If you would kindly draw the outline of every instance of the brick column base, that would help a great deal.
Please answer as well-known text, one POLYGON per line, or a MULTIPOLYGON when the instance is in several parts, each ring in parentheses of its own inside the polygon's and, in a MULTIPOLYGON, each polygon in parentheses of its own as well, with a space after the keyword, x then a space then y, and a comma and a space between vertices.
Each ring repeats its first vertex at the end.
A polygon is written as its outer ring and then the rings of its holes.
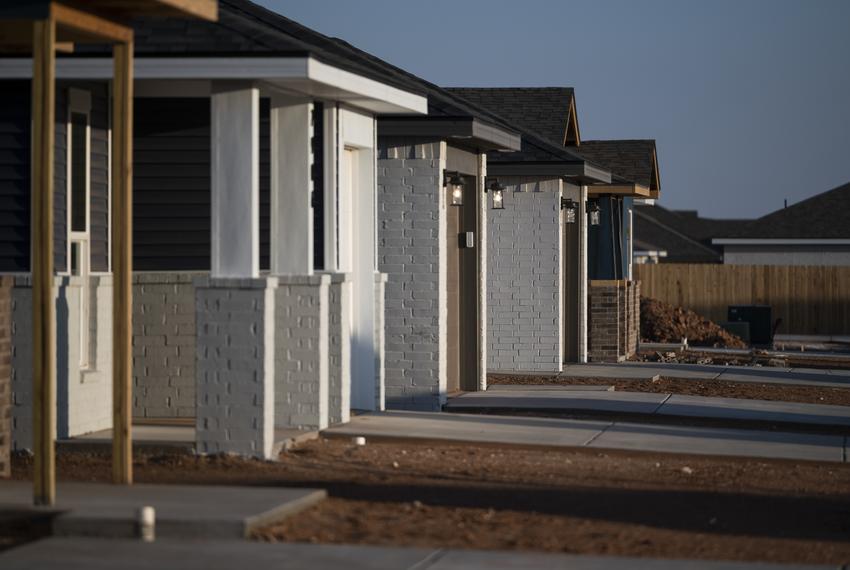
POLYGON ((330 277, 328 311, 329 315, 328 346, 329 369, 328 373, 329 399, 328 421, 330 425, 350 422, 351 394, 350 344, 351 310, 351 286, 350 275, 346 273, 327 273, 330 277))
POLYGON ((621 329, 623 321, 621 305, 623 295, 621 281, 589 281, 589 308, 588 312, 589 344, 589 360, 593 362, 619 362, 625 358, 622 350, 623 338, 621 329))
POLYGON ((307 276, 278 276, 279 285, 276 297, 277 301, 275 363, 275 427, 317 430, 328 427, 329 415, 329 376, 328 372, 329 336, 329 288, 331 279, 329 275, 307 276))
POLYGON ((0 478, 9 477, 11 473, 10 458, 12 434, 11 409, 12 409, 11 394, 11 293, 13 285, 13 277, 0 277, 0 478))
POLYGON ((273 454, 275 385, 274 380, 275 330, 275 302, 276 278, 222 278, 200 277, 195 279, 197 347, 196 376, 197 381, 196 446, 199 453, 230 453, 271 459, 273 454))

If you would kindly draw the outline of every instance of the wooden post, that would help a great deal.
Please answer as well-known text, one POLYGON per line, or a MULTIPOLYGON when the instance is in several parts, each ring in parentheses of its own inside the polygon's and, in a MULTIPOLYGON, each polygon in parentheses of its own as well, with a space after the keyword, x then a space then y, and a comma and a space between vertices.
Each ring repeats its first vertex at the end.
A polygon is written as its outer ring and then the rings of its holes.
POLYGON ((52 17, 33 23, 33 70, 32 93, 33 136, 32 173, 32 274, 33 314, 33 390, 34 504, 39 505, 53 505, 55 500, 55 380, 56 376, 55 357, 55 306, 53 296, 53 184, 55 111, 55 23, 52 17))
POLYGON ((113 196, 112 201, 113 295, 113 482, 117 484, 132 484, 131 402, 132 396, 132 140, 133 102, 133 40, 114 45, 112 181, 113 196))

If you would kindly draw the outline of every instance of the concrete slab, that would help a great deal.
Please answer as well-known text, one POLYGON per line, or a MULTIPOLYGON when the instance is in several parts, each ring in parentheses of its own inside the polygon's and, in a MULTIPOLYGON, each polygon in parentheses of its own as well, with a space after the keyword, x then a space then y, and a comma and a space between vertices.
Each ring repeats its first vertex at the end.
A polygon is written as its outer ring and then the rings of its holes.
POLYGON ((652 414, 670 395, 644 392, 576 392, 532 391, 490 392, 481 392, 469 393, 449 399, 445 407, 446 411, 463 410, 490 409, 547 410, 568 412, 573 411, 623 413, 652 414))
POLYGON ((607 429, 587 445, 593 448, 601 448, 689 454, 839 462, 845 461, 842 444, 844 437, 839 435, 806 434, 752 430, 625 423, 618 422, 607 429))
MULTIPOLYGON (((153 506, 156 512, 156 535, 160 537, 199 538, 244 538, 254 529, 283 519, 324 499, 327 495, 324 490, 261 487, 146 485, 140 484, 129 486, 83 483, 59 483, 57 487, 57 505, 52 511, 59 513, 52 524, 57 535, 128 537, 137 536, 137 510, 143 506, 153 506)), ((0 507, 31 508, 31 483, 19 481, 0 481, 0 507)))
POLYGON ((767 384, 778 384, 825 387, 850 388, 850 376, 838 375, 831 374, 828 370, 798 369, 791 369, 767 367, 729 367, 714 379, 726 381, 767 384))
POLYGON ((469 415, 456 413, 387 411, 370 413, 353 417, 350 423, 330 428, 321 433, 326 436, 348 437, 361 436, 368 438, 415 439, 520 445, 560 446, 581 446, 598 434, 611 423, 605 422, 498 416, 469 415))
POLYGON ((354 417, 350 424, 325 430, 322 435, 337 437, 364 436, 381 440, 461 441, 476 444, 496 444, 569 448, 586 446, 640 451, 739 456, 841 462, 846 460, 846 438, 840 435, 792 434, 766 431, 636 424, 625 422, 593 422, 581 420, 451 414, 435 412, 377 412, 354 417))
POLYGON ((628 379, 651 379, 654 375, 671 376, 679 378, 693 378, 706 379, 715 378, 729 367, 714 365, 679 364, 631 362, 625 362, 616 364, 583 364, 565 365, 560 377, 578 377, 628 379))
POLYGON ((180 568, 184 570, 221 570, 246 567, 265 568, 327 570, 335 569, 358 570, 506 570, 510 569, 569 570, 810 570, 830 568, 840 570, 837 566, 781 565, 750 563, 581 556, 515 551, 444 550, 425 548, 278 543, 272 544, 241 541, 180 541, 158 540, 153 543, 125 540, 51 538, 0 553, 0 566, 5 570, 112 570, 119 567, 125 570, 138 570, 152 568, 180 568))
MULTIPOLYGON (((850 407, 844 406, 812 404, 789 402, 679 395, 672 395, 655 413, 655 415, 743 420, 831 426, 843 426, 850 427, 850 407)), ((626 397, 629 393, 619 392, 620 397, 626 397)))
POLYGON ((601 391, 608 392, 615 391, 614 385, 558 385, 554 384, 536 385, 520 385, 498 384, 490 384, 487 388, 487 392, 504 391, 534 391, 575 392, 597 392, 601 391))
POLYGON ((436 551, 428 549, 333 545, 291 544, 273 544, 243 541, 188 541, 158 540, 152 543, 144 543, 140 541, 73 538, 52 538, 0 553, 0 566, 5 570, 41 569, 46 570, 136 570, 158 568, 189 570, 231 570, 235 568, 268 568, 321 570, 343 568, 350 570, 391 570, 425 568, 428 560, 436 551))
POLYGON ((536 570, 710 570, 785 570, 824 569, 822 566, 758 564, 739 562, 722 562, 695 560, 668 560, 601 556, 603 557, 525 552, 481 551, 469 550, 467 551, 447 551, 432 564, 426 567, 430 570, 513 570, 518 568, 536 570))

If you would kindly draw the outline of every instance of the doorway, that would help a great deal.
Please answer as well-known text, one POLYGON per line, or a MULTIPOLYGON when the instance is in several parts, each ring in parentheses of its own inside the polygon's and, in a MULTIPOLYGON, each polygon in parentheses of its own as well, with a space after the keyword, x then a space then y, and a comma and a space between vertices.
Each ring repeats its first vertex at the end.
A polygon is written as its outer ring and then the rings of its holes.
MULTIPOLYGON (((563 298, 563 362, 568 363, 579 363, 579 319, 581 287, 580 282, 581 225, 584 213, 580 211, 575 214, 575 221, 571 223, 567 222, 567 210, 561 209, 561 222, 563 230, 562 256, 563 278, 562 290, 563 298)), ((579 189, 565 184, 564 194, 573 195, 579 195, 579 189)))
POLYGON ((447 390, 449 394, 460 391, 473 391, 478 388, 479 370, 479 280, 478 276, 479 230, 478 218, 479 196, 476 176, 463 176, 463 204, 458 206, 447 205, 446 253, 447 257, 447 390))

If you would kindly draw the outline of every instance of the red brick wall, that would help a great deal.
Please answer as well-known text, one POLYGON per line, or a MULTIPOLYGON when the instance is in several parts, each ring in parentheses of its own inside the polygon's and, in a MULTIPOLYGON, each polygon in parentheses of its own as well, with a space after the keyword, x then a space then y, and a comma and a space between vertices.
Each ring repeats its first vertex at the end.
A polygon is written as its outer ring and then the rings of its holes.
POLYGON ((617 281, 589 281, 588 323, 589 360, 593 362, 619 362, 636 353, 639 333, 639 314, 640 282, 619 280, 617 281))
POLYGON ((11 291, 14 278, 6 276, 0 276, 0 478, 10 476, 11 424, 11 291))

